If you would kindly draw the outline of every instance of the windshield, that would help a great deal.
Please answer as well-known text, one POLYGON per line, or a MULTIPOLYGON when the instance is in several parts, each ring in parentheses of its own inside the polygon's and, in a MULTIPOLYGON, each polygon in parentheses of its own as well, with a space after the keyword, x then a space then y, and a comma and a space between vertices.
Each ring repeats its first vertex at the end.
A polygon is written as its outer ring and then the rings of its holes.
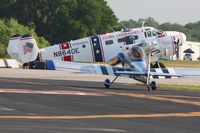
POLYGON ((154 28, 152 31, 154 34, 161 35, 163 32, 164 31, 154 28))

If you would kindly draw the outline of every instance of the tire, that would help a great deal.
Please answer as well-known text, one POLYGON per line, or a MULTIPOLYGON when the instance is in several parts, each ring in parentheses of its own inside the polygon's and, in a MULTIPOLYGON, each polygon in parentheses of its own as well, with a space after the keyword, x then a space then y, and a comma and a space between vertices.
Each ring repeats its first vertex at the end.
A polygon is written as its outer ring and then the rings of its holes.
POLYGON ((150 85, 151 89, 152 90, 156 90, 157 88, 157 83, 154 81, 152 81, 150 85))
POLYGON ((109 79, 106 79, 104 82, 104 84, 105 88, 109 88, 111 83, 109 79))

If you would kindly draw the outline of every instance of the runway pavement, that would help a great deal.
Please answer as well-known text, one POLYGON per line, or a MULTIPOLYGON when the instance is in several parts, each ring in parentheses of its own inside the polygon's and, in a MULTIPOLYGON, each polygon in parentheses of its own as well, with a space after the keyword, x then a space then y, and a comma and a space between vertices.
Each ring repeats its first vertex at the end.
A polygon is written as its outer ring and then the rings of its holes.
POLYGON ((72 133, 108 133, 112 132, 127 133, 139 132, 166 133, 196 133, 200 131, 200 91, 190 91, 162 88, 161 88, 156 91, 148 92, 145 87, 126 84, 128 81, 124 83, 120 83, 120 80, 109 89, 104 88, 101 81, 105 77, 92 75, 91 76, 80 74, 64 73, 48 71, 39 71, 4 69, 0 69, 0 132, 5 133, 72 133), (93 82, 87 81, 92 80, 93 82))

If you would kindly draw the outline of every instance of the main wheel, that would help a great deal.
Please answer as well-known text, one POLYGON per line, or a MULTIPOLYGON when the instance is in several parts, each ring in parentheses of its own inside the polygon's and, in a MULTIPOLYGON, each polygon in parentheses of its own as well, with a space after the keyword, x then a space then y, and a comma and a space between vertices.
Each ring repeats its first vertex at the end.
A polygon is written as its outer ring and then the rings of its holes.
POLYGON ((111 84, 110 80, 108 79, 107 78, 104 82, 104 84, 105 88, 109 88, 111 84))
POLYGON ((157 83, 155 81, 151 81, 151 82, 150 86, 151 90, 156 90, 157 88, 157 83))

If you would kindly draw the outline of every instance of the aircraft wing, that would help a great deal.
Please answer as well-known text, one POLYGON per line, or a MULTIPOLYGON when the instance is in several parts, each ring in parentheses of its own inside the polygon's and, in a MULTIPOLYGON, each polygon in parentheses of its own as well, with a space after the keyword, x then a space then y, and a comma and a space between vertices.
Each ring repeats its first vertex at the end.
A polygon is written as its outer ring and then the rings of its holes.
MULTIPOLYGON (((175 73, 175 71, 168 69, 166 69, 166 71, 164 71, 160 68, 155 68, 157 69, 152 69, 150 72, 151 79, 152 77, 153 79, 160 78, 175 78, 182 77, 182 76, 175 73), (152 72, 154 71, 163 71, 161 72, 152 72), (167 73, 165 72, 167 71, 167 73)), ((115 75, 124 76, 122 75, 133 76, 145 76, 148 74, 145 72, 129 71, 117 71, 116 70, 115 75)))
POLYGON ((104 64, 100 64, 84 63, 70 62, 62 61, 52 60, 48 60, 46 61, 47 69, 52 70, 62 70, 70 72, 81 73, 86 73, 93 74, 104 75, 119 76, 123 76, 132 75, 130 76, 137 75, 143 75, 147 74, 143 72, 138 72, 132 71, 129 69, 119 67, 115 67, 104 64))
MULTIPOLYGON (((71 62, 60 61, 56 61, 48 60, 47 62, 46 60, 47 67, 48 69, 53 70, 64 70, 70 72, 82 73, 86 73, 102 75, 121 76, 127 77, 136 76, 145 76, 148 74, 145 72, 141 72, 133 71, 129 69, 117 67, 113 67, 108 65, 100 64, 81 63, 71 62)), ((191 68, 192 69, 184 68, 166 68, 162 69, 160 68, 152 68, 150 71, 151 78, 155 79, 156 78, 176 78, 181 77, 185 78, 192 77, 200 77, 200 73, 199 69, 195 69, 191 68)))

